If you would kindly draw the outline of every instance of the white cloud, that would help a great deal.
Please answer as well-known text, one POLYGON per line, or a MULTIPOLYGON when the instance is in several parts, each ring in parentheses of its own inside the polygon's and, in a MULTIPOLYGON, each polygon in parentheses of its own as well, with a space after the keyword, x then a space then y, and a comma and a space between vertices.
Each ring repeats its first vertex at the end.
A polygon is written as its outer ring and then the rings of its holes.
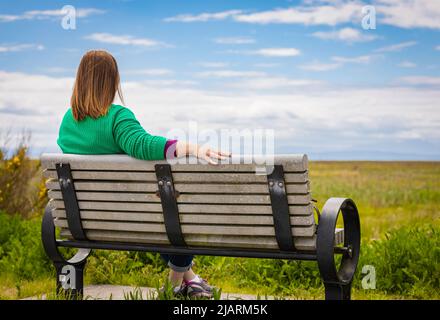
POLYGON ((356 21, 360 21, 362 14, 362 2, 354 0, 356 1, 346 1, 348 2, 336 1, 328 4, 313 6, 300 6, 283 9, 277 9, 254 13, 240 14, 234 16, 234 20, 247 23, 266 24, 274 23, 281 24, 293 24, 316 25, 327 25, 334 26, 338 24, 356 21))
POLYGON ((402 50, 416 45, 418 43, 415 41, 406 41, 408 42, 404 42, 387 46, 380 48, 376 49, 375 52, 381 52, 379 53, 388 52, 397 52, 402 51, 402 50))
POLYGON ((403 61, 397 65, 400 67, 405 68, 414 68, 418 65, 410 61, 403 61))
POLYGON ((316 61, 306 64, 299 66, 300 69, 311 71, 320 72, 328 71, 337 69, 347 64, 353 63, 354 64, 369 64, 375 59, 383 56, 379 55, 361 55, 363 56, 345 57, 339 56, 335 56, 331 57, 331 62, 327 63, 323 63, 316 61))
POLYGON ((165 76, 172 75, 174 72, 172 70, 166 69, 140 69, 136 70, 128 70, 122 73, 124 73, 130 75, 136 75, 155 76, 165 76))
POLYGON ((398 79, 398 83, 399 82, 411 85, 422 86, 439 86, 440 84, 440 77, 426 76, 408 76, 406 77, 402 77, 398 79))
POLYGON ((0 22, 11 22, 15 21, 20 20, 20 16, 14 15, 9 15, 1 14, 0 17, 0 22))
POLYGON ((293 79, 284 77, 264 76, 266 77, 261 77, 243 80, 238 82, 232 83, 228 83, 227 86, 251 91, 256 90, 262 90, 298 87, 313 86, 322 84, 322 81, 303 79, 293 79))
POLYGON ((339 30, 333 31, 322 31, 313 33, 312 36, 322 39, 329 40, 336 40, 348 42, 350 43, 355 42, 364 42, 371 41, 377 38, 377 36, 363 33, 356 29, 347 27, 348 28, 343 28, 339 30))
MULTIPOLYGON (((17 15, 10 15, 0 14, 0 22, 12 22, 20 20, 35 20, 54 19, 54 18, 58 19, 64 17, 68 12, 67 10, 59 9, 52 10, 37 10, 27 11, 21 14, 17 15)), ((76 18, 84 18, 92 15, 105 13, 105 11, 100 9, 92 8, 76 8, 76 18)))
POLYGON ((440 29, 440 2, 436 0, 376 0, 374 4, 376 8, 377 13, 381 15, 380 19, 380 23, 408 29, 411 28, 423 28, 440 29))
POLYGON ((254 64, 255 67, 260 68, 269 68, 276 67, 280 65, 279 63, 258 63, 254 64))
POLYGON ((165 22, 200 22, 213 21, 224 20, 234 16, 243 12, 240 10, 230 10, 226 11, 213 13, 203 13, 195 15, 190 14, 186 14, 178 15, 173 17, 169 17, 164 19, 165 22))
POLYGON ((440 45, 439 45, 435 47, 435 50, 440 51, 440 45))
POLYGON ((340 63, 349 63, 366 64, 370 63, 376 56, 370 55, 364 55, 360 56, 352 57, 347 57, 335 56, 331 58, 334 61, 340 63))
POLYGON ((254 77, 258 77, 263 76, 266 74, 265 73, 253 71, 247 71, 225 70, 216 70, 214 71, 206 71, 197 73, 196 76, 200 77, 209 78, 239 78, 254 77))
MULTIPOLYGON (((303 90, 296 91, 288 86, 280 93, 262 90, 251 92, 233 91, 213 92, 178 86, 172 84, 153 86, 148 82, 126 82, 122 84, 127 105, 131 108, 147 131, 153 134, 167 135, 171 128, 188 129, 188 121, 197 121, 199 129, 245 129, 262 128, 275 130, 276 142, 276 152, 301 153, 311 153, 314 160, 316 154, 331 154, 336 157, 348 154, 355 157, 357 149, 370 150, 371 158, 377 157, 377 151, 383 151, 391 159, 394 154, 409 154, 409 158, 440 157, 436 147, 440 138, 438 103, 440 99, 440 92, 437 88, 425 89, 412 87, 350 88, 308 87, 306 95, 303 90), (154 122, 151 116, 152 109, 155 115, 154 122)), ((24 128, 31 130, 33 136, 32 145, 34 152, 47 151, 56 151, 56 140, 61 119, 67 109, 74 79, 0 71, 0 132, 10 128, 16 132, 24 128)), ((287 79, 280 79, 281 84, 287 79)))
POLYGON ((218 38, 214 39, 214 42, 220 44, 250 44, 255 43, 255 39, 247 37, 225 37, 223 38, 218 38))
POLYGON ((42 69, 47 73, 52 73, 56 74, 63 73, 74 73, 75 71, 76 70, 72 68, 58 67, 50 67, 42 69))
POLYGON ((258 55, 268 57, 292 57, 297 56, 301 54, 300 50, 299 50, 295 48, 262 48, 264 49, 260 49, 253 51, 249 51, 250 54, 258 55))
POLYGON ((43 45, 31 44, 18 44, 14 45, 0 45, 0 53, 13 52, 17 52, 29 50, 44 50, 44 46, 43 45))
POLYGON ((233 10, 211 13, 203 13, 195 15, 189 14, 185 14, 167 18, 163 20, 170 22, 196 22, 215 21, 229 19, 239 22, 245 23, 262 24, 291 24, 314 25, 326 25, 333 26, 350 23, 355 24, 360 22, 364 16, 362 9, 365 5, 372 5, 376 8, 378 23, 391 25, 396 27, 405 28, 423 28, 440 29, 440 2, 436 0, 374 0, 370 1, 352 0, 325 0, 321 1, 307 0, 303 0, 302 4, 285 8, 280 8, 258 12, 245 12, 241 10, 233 10))
POLYGON ((72 78, 53 77, 20 73, 0 71, 0 119, 0 132, 4 132, 10 129, 18 133, 23 129, 28 129, 32 131, 33 143, 32 147, 38 149, 56 145, 57 126, 60 122, 64 112, 64 107, 69 105, 69 100, 74 79, 72 78), (50 99, 45 102, 42 102, 46 99, 50 99))
POLYGON ((165 44, 148 38, 137 38, 133 36, 129 35, 115 35, 107 33, 94 33, 84 37, 85 39, 92 40, 103 43, 113 44, 120 45, 129 45, 136 46, 151 47, 162 46, 165 44))
POLYGON ((198 65, 205 68, 223 68, 229 66, 229 63, 223 62, 200 62, 196 64, 198 65))
POLYGON ((313 62, 308 64, 302 65, 301 64, 300 69, 311 71, 320 72, 333 70, 337 69, 342 66, 342 63, 327 63, 313 62))
POLYGON ((141 81, 141 85, 146 85, 154 87, 162 87, 166 88, 171 87, 171 88, 182 87, 193 86, 198 84, 198 82, 197 81, 187 80, 167 79, 153 79, 155 80, 148 79, 150 80, 145 80, 141 81))

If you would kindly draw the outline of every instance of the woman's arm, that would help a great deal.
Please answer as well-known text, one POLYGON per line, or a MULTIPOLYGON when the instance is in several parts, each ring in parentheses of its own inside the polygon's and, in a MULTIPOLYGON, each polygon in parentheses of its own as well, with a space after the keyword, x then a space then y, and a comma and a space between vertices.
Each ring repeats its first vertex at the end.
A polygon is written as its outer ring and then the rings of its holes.
POLYGON ((152 135, 145 131, 138 121, 133 113, 128 108, 123 108, 118 113, 115 119, 115 122, 113 126, 113 132, 115 140, 119 147, 127 154, 138 159, 149 160, 160 160, 164 159, 164 150, 167 140, 166 138, 152 135))
POLYGON ((174 156, 181 157, 191 155, 204 160, 211 164, 216 164, 216 160, 223 160, 232 155, 229 153, 213 150, 208 146, 204 145, 202 146, 182 141, 170 140, 160 136, 154 136, 146 132, 135 117, 135 115, 129 109, 125 108, 120 111, 116 118, 114 125, 114 134, 115 140, 122 150, 129 155, 136 158, 146 160, 161 160, 165 158, 171 158, 174 156))
POLYGON ((232 155, 228 152, 223 152, 218 150, 214 150, 209 147, 205 145, 201 146, 196 144, 189 143, 182 141, 177 141, 176 146, 176 153, 177 157, 188 156, 186 155, 191 155, 204 160, 211 164, 217 164, 216 160, 223 160, 232 155))

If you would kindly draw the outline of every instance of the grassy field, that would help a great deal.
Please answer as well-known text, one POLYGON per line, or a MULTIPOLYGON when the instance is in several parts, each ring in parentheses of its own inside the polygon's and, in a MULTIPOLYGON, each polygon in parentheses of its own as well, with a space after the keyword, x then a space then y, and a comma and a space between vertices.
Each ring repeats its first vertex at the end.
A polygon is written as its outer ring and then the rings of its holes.
POLYGON ((324 205, 325 200, 332 196, 340 196, 349 197, 355 200, 361 215, 362 233, 362 239, 366 241, 383 238, 387 232, 400 227, 417 224, 430 224, 439 226, 440 220, 440 163, 436 162, 344 162, 312 162, 310 166, 311 187, 314 196, 319 202, 320 206, 324 205))
MULTIPOLYGON (((335 196, 351 197, 357 204, 361 215, 362 237, 362 247, 360 263, 354 284, 353 299, 440 299, 440 163, 434 162, 311 162, 310 173, 313 196, 321 209, 328 197, 335 196), (361 270, 364 265, 373 265, 376 270, 377 282, 375 290, 364 290, 361 286, 361 270)), ((195 270, 225 292, 249 293, 262 295, 291 296, 301 299, 323 299, 323 289, 315 262, 214 257, 197 257, 195 270)), ((13 218, 3 213, 0 217, 0 299, 12 299, 50 292, 54 289, 53 269, 45 256, 40 243, 40 216, 25 220, 18 217, 13 218)), ((98 251, 89 260, 86 272, 86 283, 100 283, 139 286, 158 286, 166 277, 166 267, 156 254, 98 251)))

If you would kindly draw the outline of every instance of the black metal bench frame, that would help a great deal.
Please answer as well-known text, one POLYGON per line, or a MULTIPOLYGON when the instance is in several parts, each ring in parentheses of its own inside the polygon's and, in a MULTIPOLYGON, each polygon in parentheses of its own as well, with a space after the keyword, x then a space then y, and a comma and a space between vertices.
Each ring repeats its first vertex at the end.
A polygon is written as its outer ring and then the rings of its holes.
POLYGON ((179 194, 174 188, 172 177, 171 166, 164 164, 156 165, 156 174, 158 181, 158 195, 160 196, 163 210, 165 227, 171 245, 165 246, 95 241, 88 240, 81 224, 80 212, 77 200, 69 163, 58 163, 56 167, 66 212, 68 224, 73 240, 60 240, 56 238, 54 223, 50 206, 46 207, 42 222, 42 242, 46 253, 55 266, 57 279, 57 294, 64 294, 67 299, 83 299, 83 274, 87 259, 93 249, 155 252, 161 253, 240 257, 303 260, 317 261, 319 269, 325 288, 325 299, 330 300, 351 300, 351 290, 352 282, 358 263, 360 251, 360 222, 357 208, 353 200, 346 198, 331 198, 326 202, 320 215, 317 227, 317 238, 316 251, 303 251, 295 249, 291 233, 288 202, 284 182, 283 167, 275 164, 274 170, 267 176, 268 184, 272 207, 276 239, 280 250, 276 251, 241 249, 193 247, 187 247, 181 230, 176 200, 179 194), (342 247, 334 247, 336 222, 341 211, 344 225, 344 243, 342 247), (68 289, 63 289, 63 279, 66 266, 74 275, 75 283, 68 289), (79 249, 77 253, 67 261, 59 251, 58 247, 67 247, 79 249), (338 253, 342 255, 341 262, 337 269, 335 262, 335 257, 338 253))

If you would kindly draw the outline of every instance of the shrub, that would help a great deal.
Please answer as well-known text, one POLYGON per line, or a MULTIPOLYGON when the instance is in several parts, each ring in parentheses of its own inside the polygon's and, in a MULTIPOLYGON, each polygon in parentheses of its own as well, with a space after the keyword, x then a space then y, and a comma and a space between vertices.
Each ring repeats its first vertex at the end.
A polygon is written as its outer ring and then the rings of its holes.
MULTIPOLYGON (((385 239, 378 241, 374 241, 362 247, 359 272, 363 265, 371 265, 375 267, 377 283, 376 284, 377 289, 390 293, 404 294, 416 297, 422 297, 428 294, 434 296, 440 294, 440 228, 435 226, 425 226, 406 226, 393 231, 387 234, 385 239)), ((358 271, 358 281, 356 283, 359 287, 361 275, 358 271)))
POLYGON ((30 159, 28 155, 28 142, 31 138, 23 134, 17 147, 9 151, 7 138, 0 149, 0 210, 11 215, 20 215, 27 218, 34 216, 41 213, 45 204, 47 203, 47 193, 41 173, 40 165, 40 161, 30 159))
POLYGON ((46 256, 41 241, 41 229, 40 231, 41 222, 40 218, 28 220, 24 220, 18 216, 10 216, 0 211, 0 273, 11 274, 17 281, 26 280, 32 280, 43 276, 47 276, 51 274, 53 269, 49 260, 46 256))

